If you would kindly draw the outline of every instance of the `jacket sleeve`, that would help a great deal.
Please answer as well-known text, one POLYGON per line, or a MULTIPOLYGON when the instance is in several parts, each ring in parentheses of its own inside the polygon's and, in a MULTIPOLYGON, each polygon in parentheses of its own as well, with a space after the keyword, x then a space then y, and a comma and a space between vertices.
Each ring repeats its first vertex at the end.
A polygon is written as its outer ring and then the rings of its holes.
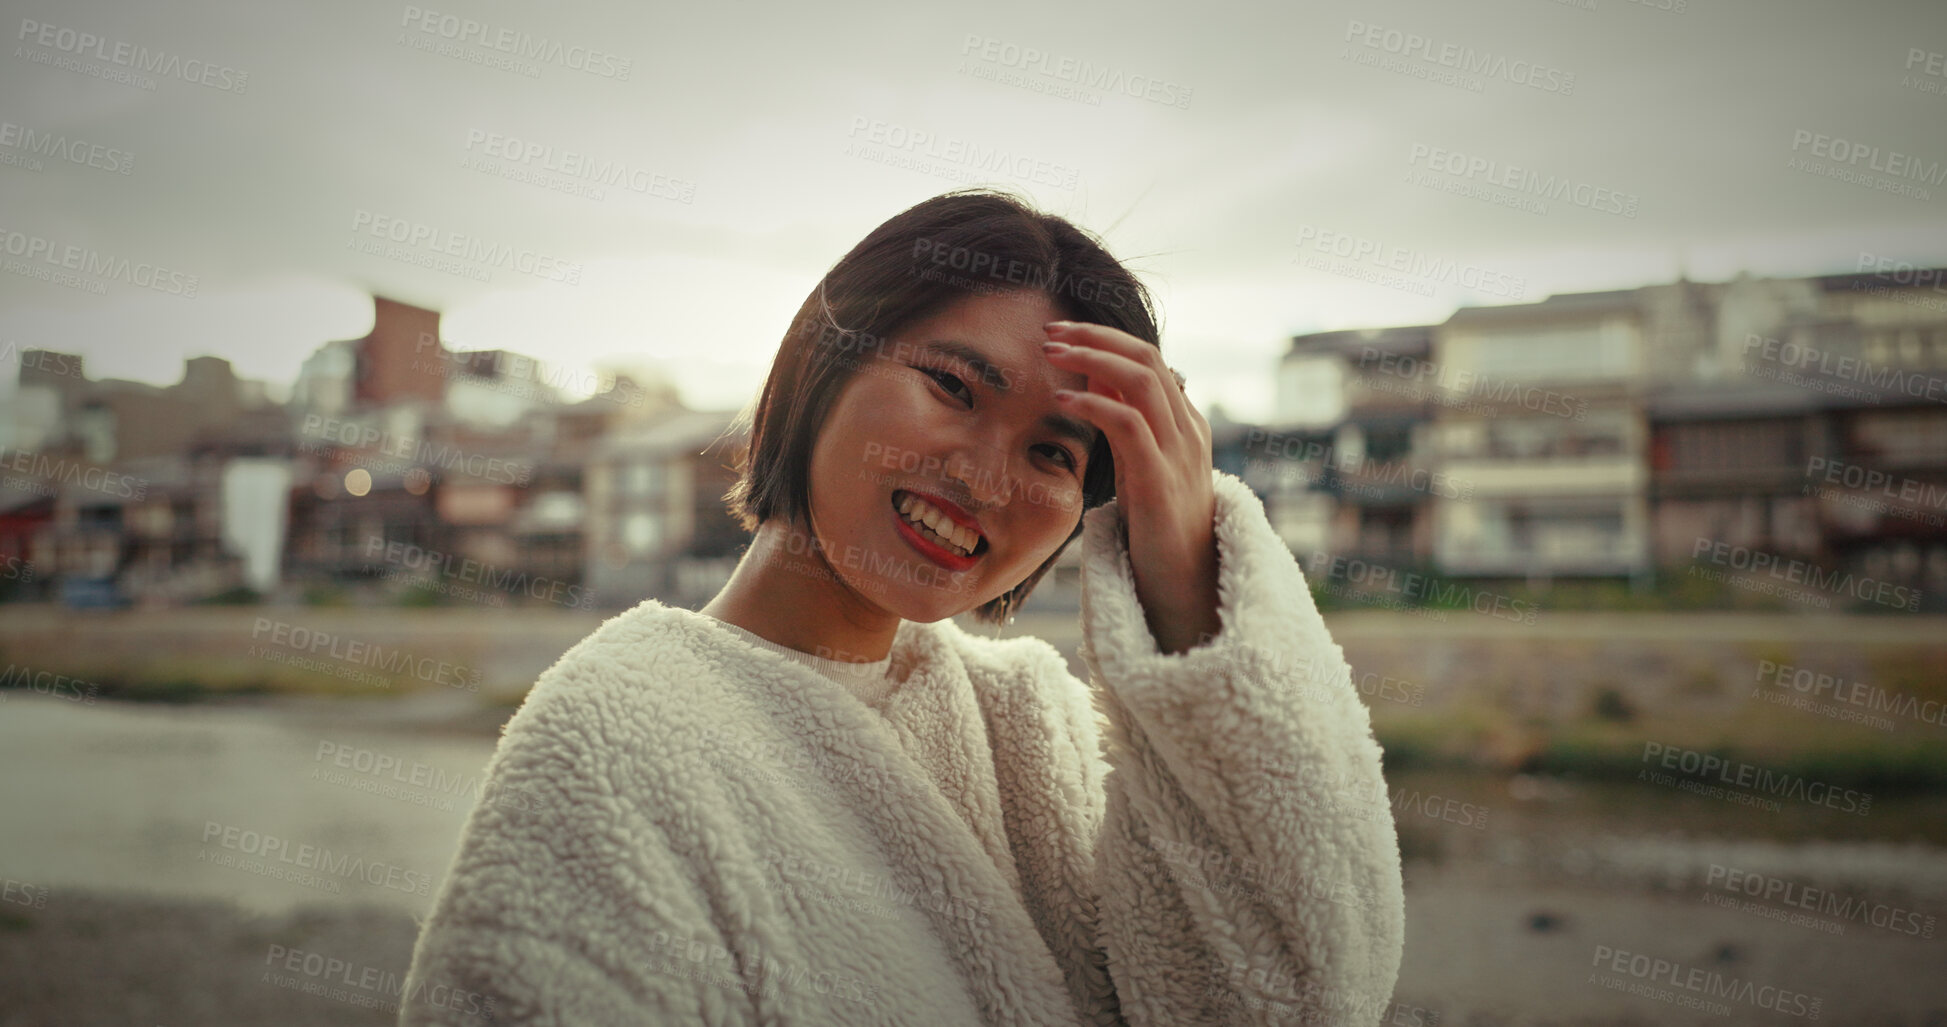
POLYGON ((633 799, 642 792, 635 762, 618 756, 644 740, 613 737, 637 720, 605 703, 595 690, 564 686, 578 675, 566 658, 546 673, 508 725, 483 778, 481 798, 463 828, 459 850, 417 939, 399 1006, 400 1027, 437 1024, 631 1025, 645 1023, 753 1023, 750 999, 737 988, 736 973, 691 868, 651 810, 633 799))
POLYGON ((1105 805, 1093 859, 1100 935, 1121 1016, 1132 1025, 1203 1023, 1377 1023, 1391 998, 1403 952, 1404 898, 1398 841, 1367 710, 1352 685, 1350 669, 1318 613, 1300 568, 1248 486, 1228 472, 1214 469, 1221 630, 1181 654, 1162 654, 1140 608, 1115 502, 1089 512, 1085 523, 1081 653, 1094 680, 1093 699, 1105 724, 1105 805))

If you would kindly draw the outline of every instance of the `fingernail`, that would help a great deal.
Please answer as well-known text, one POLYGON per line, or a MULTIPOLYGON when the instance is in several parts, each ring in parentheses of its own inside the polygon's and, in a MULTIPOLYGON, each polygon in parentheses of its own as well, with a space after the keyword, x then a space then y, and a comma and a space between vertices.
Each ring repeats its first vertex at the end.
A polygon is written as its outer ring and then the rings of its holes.
POLYGON ((1062 320, 1049 322, 1043 325, 1044 331, 1064 331, 1073 327, 1073 322, 1062 320))
POLYGON ((1064 352, 1071 348, 1068 344, 1056 341, 1043 341, 1042 348, 1047 352, 1064 352))

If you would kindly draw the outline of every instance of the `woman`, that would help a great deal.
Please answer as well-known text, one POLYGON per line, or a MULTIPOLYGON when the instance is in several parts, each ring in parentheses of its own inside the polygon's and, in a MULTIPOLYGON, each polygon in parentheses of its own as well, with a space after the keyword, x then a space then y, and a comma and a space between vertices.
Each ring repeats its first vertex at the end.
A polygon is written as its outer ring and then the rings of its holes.
MULTIPOLYGON (((1399 851, 1367 714, 1290 554, 1241 480, 1212 468, 1210 429, 1161 358, 1146 290, 1089 236, 1004 194, 968 189, 923 201, 881 225, 833 267, 803 305, 756 404, 740 480, 726 498, 754 539, 722 592, 699 612, 648 600, 606 622, 544 673, 508 726, 487 771, 492 788, 533 800, 476 807, 414 952, 407 994, 485 996, 475 1009, 521 1023, 1029 1024, 1376 1023, 1385 1013, 1404 945, 1399 851), (975 637, 949 618, 1008 619, 1075 536, 1083 537, 1082 651, 1092 682, 1082 683, 1043 639, 975 637)), ((476 1023, 484 1013, 422 998, 404 1004, 401 1023, 476 1023)))

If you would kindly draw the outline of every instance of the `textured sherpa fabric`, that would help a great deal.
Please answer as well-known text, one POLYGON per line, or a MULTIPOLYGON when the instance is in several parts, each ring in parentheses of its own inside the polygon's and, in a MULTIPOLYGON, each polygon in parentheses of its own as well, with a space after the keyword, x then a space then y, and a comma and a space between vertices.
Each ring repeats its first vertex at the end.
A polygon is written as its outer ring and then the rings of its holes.
POLYGON ((893 646, 894 691, 876 711, 812 668, 749 644, 712 617, 649 600, 608 620, 544 673, 507 726, 412 957, 400 1023, 848 1025, 1378 1023, 1385 1014, 1402 957, 1404 918, 1400 853, 1368 716, 1293 557, 1242 480, 1214 470, 1221 631, 1185 654, 1161 654, 1142 614, 1114 503, 1084 515, 1082 651, 1092 682, 1077 680, 1053 646, 1033 636, 999 640, 966 633, 952 621, 901 624, 893 646))

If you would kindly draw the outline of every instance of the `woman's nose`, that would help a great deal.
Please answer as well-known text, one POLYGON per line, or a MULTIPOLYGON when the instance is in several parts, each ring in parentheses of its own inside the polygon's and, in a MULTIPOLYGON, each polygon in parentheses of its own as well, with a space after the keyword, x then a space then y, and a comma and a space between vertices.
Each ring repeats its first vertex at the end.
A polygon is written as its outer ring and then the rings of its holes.
POLYGON ((1005 452, 990 446, 975 444, 964 448, 952 455, 948 462, 948 474, 965 484, 973 501, 983 507, 996 509, 1006 506, 1019 489, 1019 482, 1010 475, 1005 452))

